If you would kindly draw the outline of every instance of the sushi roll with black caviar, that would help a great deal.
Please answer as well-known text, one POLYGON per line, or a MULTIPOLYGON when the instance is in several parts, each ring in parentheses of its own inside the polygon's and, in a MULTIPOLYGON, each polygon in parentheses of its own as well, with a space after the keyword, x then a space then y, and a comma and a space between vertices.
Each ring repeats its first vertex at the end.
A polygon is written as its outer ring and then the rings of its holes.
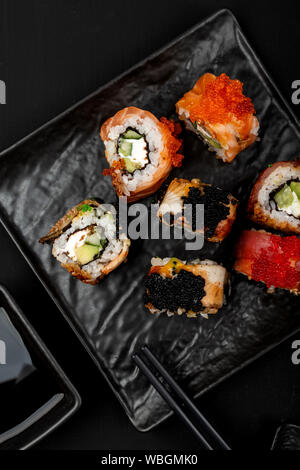
POLYGON ((232 80, 224 73, 218 76, 210 73, 207 73, 200 77, 192 89, 185 94, 176 104, 176 108, 179 119, 185 122, 186 127, 197 134, 209 147, 209 149, 215 152, 217 157, 225 162, 230 162, 242 151, 254 143, 258 137, 259 124, 258 120, 255 116, 255 111, 254 106, 250 98, 246 97, 243 93, 243 85, 238 79, 232 80))
POLYGON ((85 200, 68 211, 50 230, 47 235, 39 239, 40 243, 53 243, 52 254, 71 275, 85 283, 90 284, 95 284, 101 279, 119 266, 127 258, 130 242, 123 233, 117 238, 116 218, 114 213, 94 200, 85 200))
POLYGON ((159 120, 150 112, 134 107, 128 107, 119 111, 101 126, 100 134, 105 146, 105 156, 111 168, 104 170, 104 175, 110 175, 118 196, 126 196, 130 203, 146 197, 157 191, 170 172, 173 167, 179 167, 183 158, 181 153, 182 141, 178 136, 181 131, 181 125, 163 117, 159 120))
POLYGON ((235 260, 234 269, 238 272, 248 277, 248 279, 263 283, 266 285, 269 292, 273 292, 275 288, 284 289, 289 291, 294 294, 298 295, 300 291, 300 241, 295 235, 291 236, 281 236, 262 230, 256 230, 252 229, 243 231, 237 244, 235 252, 235 260))
POLYGON ((247 212, 250 219, 259 224, 270 227, 285 232, 300 233, 300 159, 293 161, 287 161, 274 163, 261 173, 252 190, 248 204, 247 212))
POLYGON ((170 316, 175 314, 180 315, 185 314, 189 317, 197 317, 197 315, 203 315, 206 319, 209 314, 216 314, 223 305, 224 301, 224 290, 228 282, 228 274, 225 268, 210 260, 195 260, 191 262, 182 261, 176 258, 152 258, 152 265, 145 282, 145 306, 152 314, 161 313, 165 313, 170 316))
POLYGON ((191 180, 175 178, 170 184, 159 206, 158 215, 164 224, 178 226, 183 226, 186 230, 203 232, 203 228, 196 228, 196 205, 200 204, 204 205, 204 229, 205 237, 208 241, 215 242, 221 242, 230 232, 232 225, 236 218, 236 212, 238 205, 238 200, 228 192, 212 185, 203 183, 200 179, 195 178, 191 180), (183 212, 184 205, 191 204, 191 212, 183 212))

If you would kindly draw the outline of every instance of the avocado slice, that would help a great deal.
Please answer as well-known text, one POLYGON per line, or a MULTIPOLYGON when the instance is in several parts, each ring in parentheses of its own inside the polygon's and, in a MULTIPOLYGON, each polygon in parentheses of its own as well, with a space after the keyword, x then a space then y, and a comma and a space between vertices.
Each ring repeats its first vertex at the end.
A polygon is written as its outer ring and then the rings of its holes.
POLYGON ((129 142, 125 139, 121 138, 119 142, 118 152, 124 156, 126 157, 131 155, 132 151, 132 143, 129 142))
POLYGON ((290 187, 293 192, 295 192, 299 200, 300 200, 300 182, 297 182, 293 181, 290 183, 290 187))
POLYGON ((84 244, 82 245, 76 249, 76 252, 77 260, 80 265, 84 265, 89 263, 98 257, 100 250, 100 246, 88 245, 89 244, 84 244))
POLYGON ((286 184, 285 184, 283 188, 278 192, 275 194, 274 199, 277 204, 278 208, 286 208, 290 206, 293 202, 293 193, 290 187, 286 184))
POLYGON ((125 139, 135 139, 137 140, 142 138, 142 135, 141 135, 137 132, 133 130, 130 129, 128 130, 121 136, 125 139))
POLYGON ((140 163, 133 161, 129 158, 127 157, 123 158, 123 159, 125 166, 126 170, 130 173, 132 173, 136 170, 141 168, 141 167, 140 163))

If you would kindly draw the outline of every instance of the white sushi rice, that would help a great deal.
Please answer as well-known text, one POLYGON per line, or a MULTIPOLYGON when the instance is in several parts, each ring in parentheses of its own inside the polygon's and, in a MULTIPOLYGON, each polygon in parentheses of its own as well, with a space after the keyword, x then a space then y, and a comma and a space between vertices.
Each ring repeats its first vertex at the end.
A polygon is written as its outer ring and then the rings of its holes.
POLYGON ((300 180, 300 168, 296 168, 291 166, 278 166, 265 180, 263 186, 258 193, 257 199, 260 206, 265 215, 274 219, 279 222, 288 222, 294 226, 300 229, 300 220, 282 210, 278 210, 274 201, 270 201, 270 194, 278 188, 286 183, 291 180, 300 180))
POLYGON ((149 162, 143 169, 134 171, 132 174, 128 172, 122 176, 125 192, 127 188, 127 195, 129 195, 131 191, 134 191, 141 182, 146 182, 152 179, 154 173, 158 167, 159 163, 159 156, 163 148, 163 139, 160 131, 152 119, 147 117, 143 119, 139 117, 131 117, 127 119, 120 125, 111 128, 108 136, 109 140, 105 141, 106 153, 107 159, 110 165, 112 165, 113 161, 118 161, 123 156, 118 154, 118 142, 119 136, 125 132, 129 128, 135 129, 140 134, 144 136, 147 142, 149 150, 148 156, 149 162))
POLYGON ((74 258, 74 247, 70 242, 72 235, 75 237, 76 233, 83 236, 85 235, 89 226, 94 226, 94 231, 107 240, 107 244, 105 248, 97 259, 81 267, 81 269, 89 273, 92 277, 97 278, 105 266, 119 255, 123 247, 124 241, 128 239, 122 233, 119 239, 116 239, 116 223, 114 215, 100 206, 84 213, 79 213, 72 221, 70 228, 67 230, 54 241, 52 252, 53 256, 61 263, 66 264, 77 262, 74 258))

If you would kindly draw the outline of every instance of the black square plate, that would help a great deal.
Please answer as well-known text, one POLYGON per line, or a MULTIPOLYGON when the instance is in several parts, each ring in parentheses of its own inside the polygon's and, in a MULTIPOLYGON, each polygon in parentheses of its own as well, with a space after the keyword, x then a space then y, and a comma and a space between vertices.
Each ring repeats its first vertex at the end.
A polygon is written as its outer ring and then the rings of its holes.
POLYGON ((244 82, 245 93, 253 99, 261 126, 260 141, 242 153, 230 164, 221 163, 194 135, 184 132, 185 157, 183 166, 170 176, 199 177, 205 182, 212 183, 229 190, 242 201, 238 220, 230 237, 219 246, 208 244, 194 257, 212 258, 231 268, 233 243, 244 225, 243 205, 249 194, 249 189, 260 171, 273 161, 293 159, 300 154, 300 132, 298 123, 249 45, 233 15, 228 10, 222 10, 195 27, 169 45, 96 92, 16 145, 1 154, 0 177, 0 212, 2 221, 61 310, 83 342, 112 387, 135 426, 142 430, 150 429, 171 412, 131 361, 131 355, 140 344, 148 343, 178 382, 195 395, 203 392, 238 370, 300 328, 299 299, 282 291, 269 296, 261 286, 233 274, 231 299, 222 311, 206 320, 202 318, 192 319, 150 315, 143 307, 143 279, 153 255, 187 257, 184 242, 176 240, 140 240, 132 244, 128 261, 96 286, 87 286, 71 278, 50 254, 50 249, 36 242, 66 210, 87 197, 98 197, 110 203, 116 198, 109 178, 102 176, 102 170, 107 166, 99 133, 100 124, 119 109, 131 105, 149 110, 158 116, 173 116, 176 102, 204 72, 225 73, 244 82))
POLYGON ((4 286, 0 285, 0 420, 0 449, 27 449, 57 427, 72 415, 80 405, 81 401, 77 392, 37 334, 33 329, 18 306, 4 286))

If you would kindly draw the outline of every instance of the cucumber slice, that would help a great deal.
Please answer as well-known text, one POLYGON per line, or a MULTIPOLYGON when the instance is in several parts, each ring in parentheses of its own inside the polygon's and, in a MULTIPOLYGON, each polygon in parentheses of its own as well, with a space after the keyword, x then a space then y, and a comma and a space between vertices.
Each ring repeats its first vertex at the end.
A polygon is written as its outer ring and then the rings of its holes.
POLYGON ((84 265, 89 263, 98 257, 100 251, 100 247, 86 244, 84 244, 76 249, 76 254, 77 260, 80 265, 84 265))
POLYGON ((131 160, 131 159, 127 157, 123 158, 123 159, 126 169, 129 173, 133 173, 136 170, 141 168, 141 164, 137 162, 131 160))
POLYGON ((121 138, 119 144, 118 152, 121 154, 126 157, 131 155, 132 151, 132 143, 129 142, 125 139, 121 138))
POLYGON ((217 149, 221 149, 222 147, 220 143, 215 139, 211 136, 209 132, 201 126, 199 125, 197 125, 197 130, 200 135, 206 143, 207 143, 212 147, 217 149))
POLYGON ((85 243, 85 244, 93 246, 97 246, 99 247, 101 243, 100 237, 97 233, 93 233, 86 238, 85 243))
POLYGON ((130 129, 128 130, 121 136, 125 139, 135 139, 137 140, 142 138, 142 135, 133 130, 130 129))
POLYGON ((278 192, 275 194, 274 199, 280 209, 289 207, 293 202, 293 193, 290 187, 286 184, 285 184, 283 188, 278 192))
POLYGON ((292 181, 290 184, 290 187, 293 192, 295 192, 299 200, 300 200, 300 182, 296 182, 292 181))

